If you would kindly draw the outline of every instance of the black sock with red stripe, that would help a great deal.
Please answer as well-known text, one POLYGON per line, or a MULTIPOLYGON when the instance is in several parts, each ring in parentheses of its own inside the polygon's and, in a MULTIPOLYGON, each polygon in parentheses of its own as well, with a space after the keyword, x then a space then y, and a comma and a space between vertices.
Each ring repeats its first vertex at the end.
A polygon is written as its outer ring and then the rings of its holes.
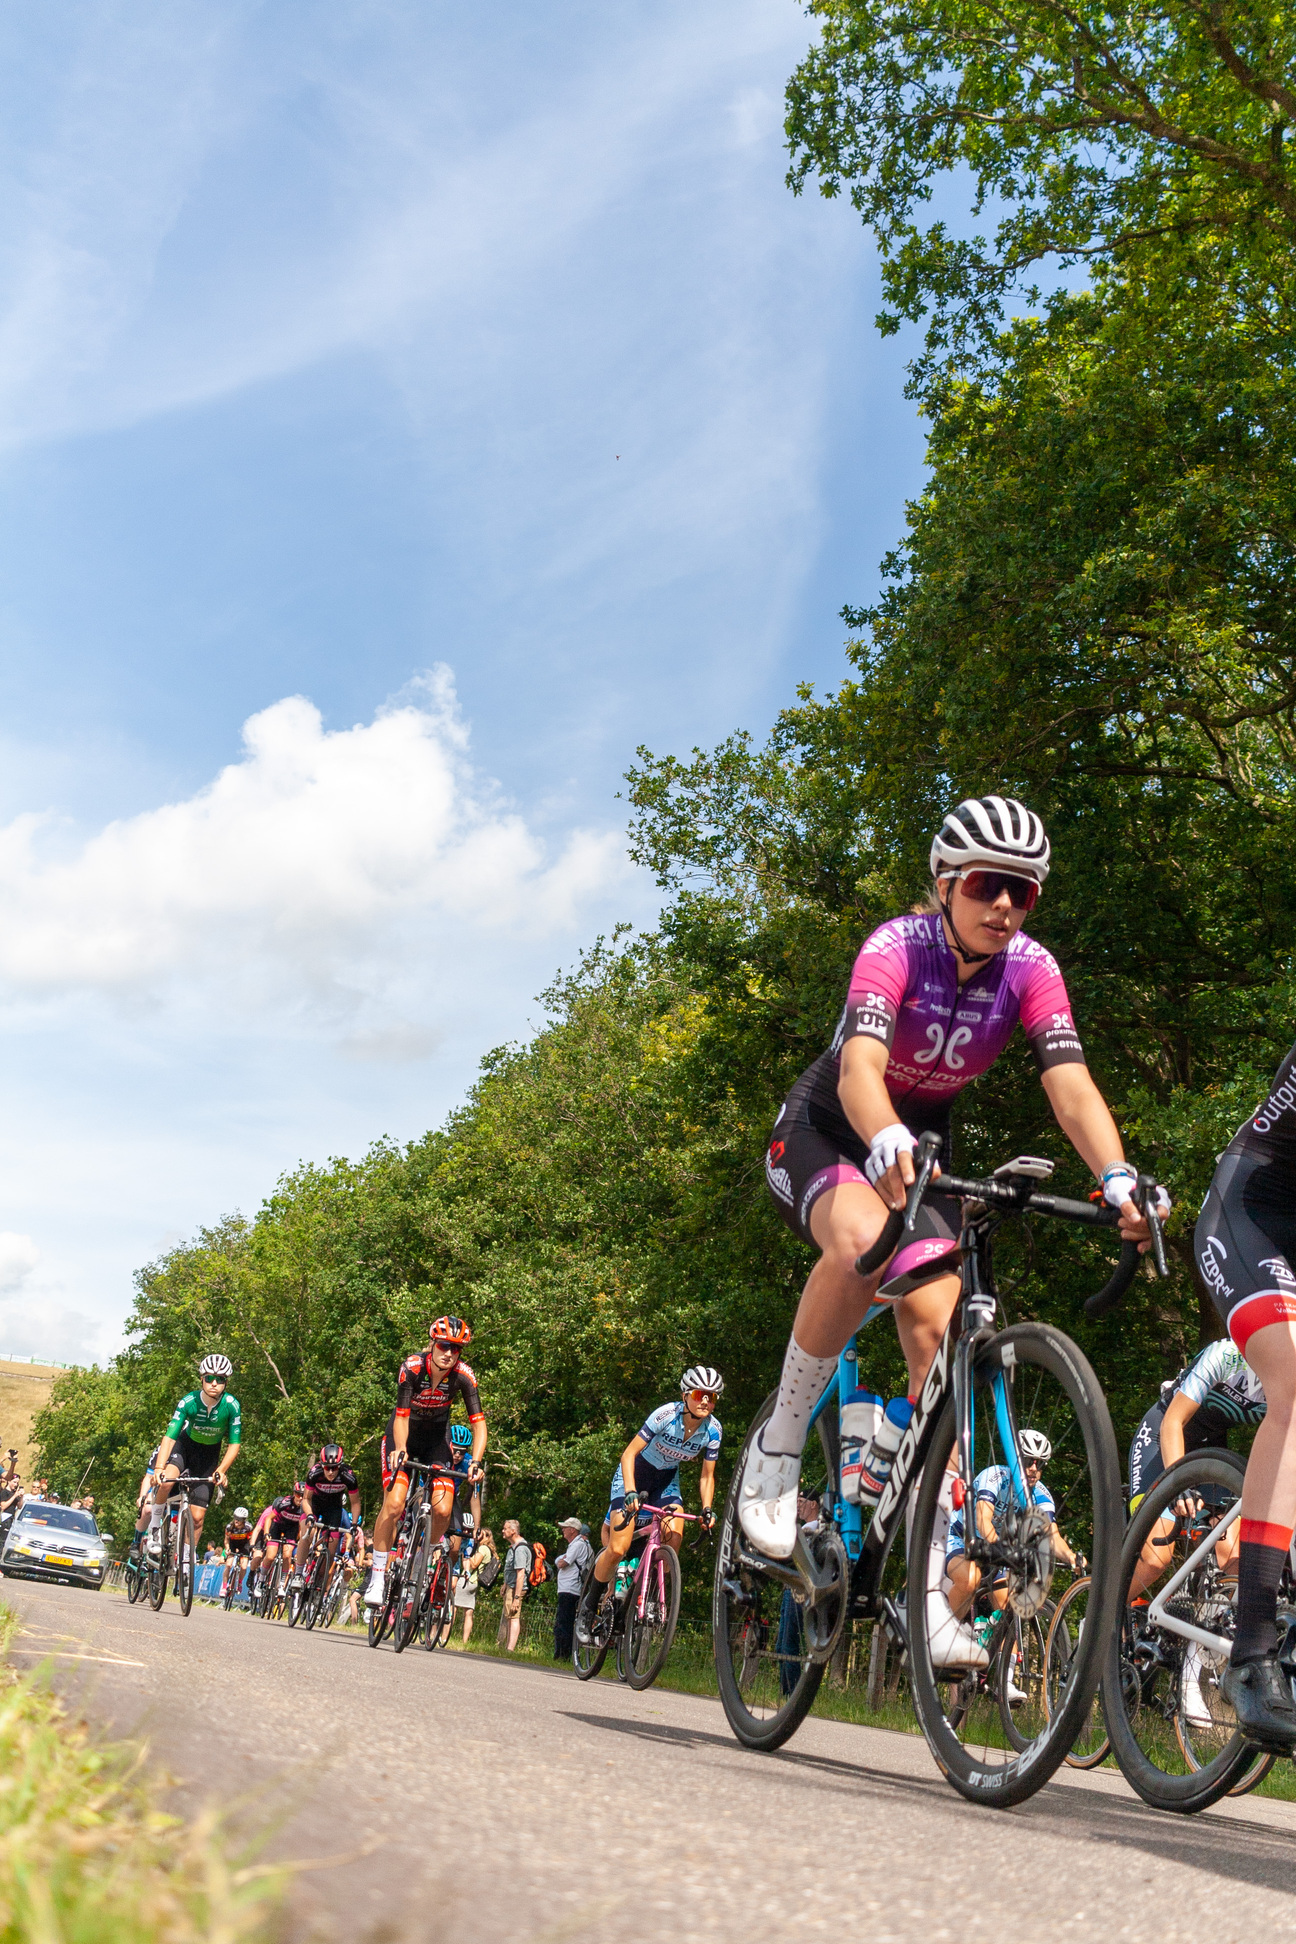
POLYGON ((1287 1559, 1293 1529, 1262 1521, 1241 1519, 1240 1554, 1236 1634, 1231 1657, 1233 1665, 1276 1654, 1277 1647, 1276 1609, 1279 1582, 1287 1559))

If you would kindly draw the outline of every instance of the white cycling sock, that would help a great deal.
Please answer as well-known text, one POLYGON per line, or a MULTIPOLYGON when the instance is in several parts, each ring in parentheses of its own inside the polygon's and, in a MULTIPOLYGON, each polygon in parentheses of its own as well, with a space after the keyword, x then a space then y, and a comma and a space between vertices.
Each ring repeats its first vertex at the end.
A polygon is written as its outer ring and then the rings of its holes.
POLYGON ((380 1576, 384 1576, 388 1555, 386 1551, 375 1550, 372 1555, 372 1567, 374 1572, 380 1576))
POLYGON ((774 1412, 762 1428, 759 1439, 763 1451, 772 1454, 782 1453, 799 1455, 804 1449, 811 1415, 837 1365, 837 1357, 816 1357, 802 1349, 792 1334, 786 1350, 774 1412))
POLYGON ((155 1504, 151 1511, 149 1529, 154 1531, 162 1524, 165 1514, 165 1506, 155 1504))

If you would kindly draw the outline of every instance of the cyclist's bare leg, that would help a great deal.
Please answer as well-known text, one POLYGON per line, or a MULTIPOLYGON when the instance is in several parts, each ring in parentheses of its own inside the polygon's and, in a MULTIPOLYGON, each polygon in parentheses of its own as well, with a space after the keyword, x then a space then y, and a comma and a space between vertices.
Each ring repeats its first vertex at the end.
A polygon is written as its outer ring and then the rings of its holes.
POLYGON ((604 1523, 604 1545, 594 1564, 594 1576, 600 1583, 607 1584, 614 1579, 619 1562, 629 1551, 634 1540, 637 1520, 632 1515, 622 1526, 617 1518, 604 1523))
POLYGON ((946 1561, 946 1574, 950 1581, 949 1603, 956 1617, 962 1619, 970 1608, 981 1581, 981 1568, 962 1555, 957 1555, 946 1561))
POLYGON ((1256 1330, 1247 1341, 1245 1357, 1263 1385, 1267 1406, 1266 1415, 1258 1427, 1247 1466, 1242 1496, 1242 1518, 1282 1526, 1296 1526, 1296 1324, 1281 1321, 1256 1330))
MULTIPOLYGON (((885 1275, 885 1267, 866 1280, 855 1272, 855 1260, 878 1239, 889 1212, 878 1193, 866 1184, 847 1182, 825 1191, 813 1205, 810 1216, 810 1229, 822 1253, 805 1284, 792 1331, 797 1344, 811 1357, 837 1356, 862 1321, 885 1275)), ((910 1395, 916 1395, 941 1342, 960 1293, 958 1276, 939 1277, 894 1304, 897 1328, 908 1371, 910 1395)))
POLYGON ((684 1521, 669 1513, 661 1522, 661 1537, 664 1543, 678 1554, 684 1537, 684 1521))
POLYGON ((430 1490, 431 1513, 430 1528, 431 1543, 435 1545, 445 1533, 452 1517, 455 1497, 454 1489, 446 1480, 436 1480, 430 1490))
POLYGON ((374 1548, 376 1552, 388 1553, 396 1534, 405 1506, 408 1493, 409 1481, 407 1474, 398 1473, 385 1494, 374 1528, 374 1548))

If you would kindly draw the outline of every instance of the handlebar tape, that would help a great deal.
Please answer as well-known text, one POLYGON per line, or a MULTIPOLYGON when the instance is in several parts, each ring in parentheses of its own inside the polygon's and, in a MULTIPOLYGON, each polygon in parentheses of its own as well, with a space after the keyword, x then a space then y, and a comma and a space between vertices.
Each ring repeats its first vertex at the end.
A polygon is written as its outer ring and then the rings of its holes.
POLYGON ((888 1216, 881 1233, 870 1249, 856 1259, 855 1272, 862 1277, 867 1277, 888 1260, 898 1244, 905 1223, 905 1210, 894 1208, 888 1216))
POLYGON ((1120 1301, 1128 1289, 1137 1271, 1140 1259, 1137 1242, 1125 1241, 1117 1266, 1107 1284, 1087 1300, 1084 1306, 1085 1315, 1092 1320, 1102 1316, 1120 1301))

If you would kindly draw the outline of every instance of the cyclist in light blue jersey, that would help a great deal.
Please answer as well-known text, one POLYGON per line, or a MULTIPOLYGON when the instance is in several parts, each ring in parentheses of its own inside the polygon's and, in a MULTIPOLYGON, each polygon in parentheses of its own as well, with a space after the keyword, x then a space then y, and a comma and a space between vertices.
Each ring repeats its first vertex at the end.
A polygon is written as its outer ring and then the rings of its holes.
MULTIPOLYGON (((1053 1555, 1072 1567, 1078 1561, 1056 1524, 1056 1504, 1040 1476, 1052 1453, 1050 1441, 1039 1431, 1024 1429, 1017 1436, 1025 1479, 1033 1504, 1049 1517, 1053 1555)), ((969 1611, 982 1579, 981 1567, 968 1559, 965 1548, 965 1505, 953 1508, 946 1545, 945 1573, 949 1603, 959 1620, 969 1611)), ((974 1478, 974 1513, 977 1533, 988 1541, 995 1541, 1015 1500, 1011 1474, 1006 1465, 992 1465, 974 1478)), ((1007 1578, 1005 1572, 994 1575, 989 1596, 995 1609, 1003 1608, 1007 1595, 1007 1578)))
MULTIPOLYGON (((618 1564, 628 1554, 638 1531, 650 1520, 644 1507, 682 1505, 679 1477, 680 1464, 701 1459, 699 1490, 704 1531, 714 1526, 713 1504, 716 1466, 723 1430, 713 1411, 725 1385, 720 1373, 709 1365, 690 1366, 681 1380, 681 1400, 655 1408, 626 1448, 612 1478, 609 1505, 602 1529, 602 1548, 594 1564, 576 1621, 576 1638, 587 1646, 592 1601, 615 1580, 618 1564)), ((662 1539, 678 1553, 683 1535, 683 1522, 668 1516, 662 1522, 662 1539)))

